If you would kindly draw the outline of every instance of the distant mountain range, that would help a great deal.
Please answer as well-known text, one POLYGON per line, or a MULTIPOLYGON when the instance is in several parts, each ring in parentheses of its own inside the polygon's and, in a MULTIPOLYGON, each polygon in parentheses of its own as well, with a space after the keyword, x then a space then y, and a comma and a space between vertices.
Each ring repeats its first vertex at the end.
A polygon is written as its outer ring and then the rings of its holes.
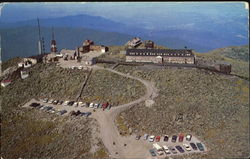
MULTIPOLYGON (((93 30, 92 29, 80 28, 56 27, 55 30, 55 39, 57 43, 58 50, 64 48, 71 49, 75 49, 75 47, 82 45, 83 40, 88 39, 92 40, 97 44, 101 44, 109 46, 114 45, 123 45, 129 40, 134 37, 128 35, 112 32, 105 32, 93 30)), ((2 37, 2 60, 5 61, 8 59, 19 56, 21 57, 25 57, 38 54, 38 31, 37 27, 29 26, 27 27, 22 27, 7 29, 0 29, 0 33, 2 37)), ((51 32, 51 28, 43 27, 41 28, 43 37, 44 37, 45 43, 46 52, 50 52, 51 32)))
MULTIPOLYGON (((224 30, 218 27, 216 28, 210 24, 204 24, 205 26, 198 29, 191 29, 187 26, 179 27, 178 26, 163 30, 158 30, 146 29, 143 27, 136 27, 131 25, 127 25, 120 22, 116 22, 99 16, 94 16, 83 14, 79 15, 45 19, 40 19, 41 30, 46 42, 46 49, 49 50, 49 43, 51 39, 51 26, 55 27, 56 40, 57 40, 59 48, 71 48, 79 45, 84 39, 89 38, 101 44, 108 45, 119 45, 123 44, 131 38, 137 36, 141 37, 144 40, 152 40, 156 43, 170 48, 174 48, 178 49, 186 47, 193 49, 197 52, 206 52, 215 49, 229 46, 244 45, 249 42, 248 38, 246 37, 247 33, 245 28, 239 24, 239 29, 235 28, 236 24, 231 30, 224 30)), ((36 49, 38 36, 37 29, 37 19, 30 20, 12 23, 0 22, 0 29, 2 37, 2 47, 3 59, 7 59, 16 55, 18 50, 20 55, 28 54, 37 50, 36 49), (20 45, 22 49, 17 50, 13 50, 13 48, 20 48, 20 45), (12 48, 8 48, 11 44, 12 48)))

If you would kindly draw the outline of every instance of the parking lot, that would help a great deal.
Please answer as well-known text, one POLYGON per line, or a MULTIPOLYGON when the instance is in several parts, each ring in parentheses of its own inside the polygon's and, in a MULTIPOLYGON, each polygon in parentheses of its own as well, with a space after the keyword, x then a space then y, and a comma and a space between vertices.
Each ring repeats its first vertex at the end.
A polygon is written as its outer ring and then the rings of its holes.
POLYGON ((31 100, 22 107, 24 107, 36 109, 41 109, 39 110, 55 114, 62 116, 70 115, 73 116, 79 116, 88 117, 93 115, 93 113, 98 112, 102 112, 110 110, 112 106, 110 103, 86 103, 82 102, 66 101, 62 101, 60 104, 60 101, 56 100, 48 99, 45 103, 44 99, 37 100, 33 99, 31 100), (55 103, 52 102, 57 101, 57 103, 55 103))
POLYGON ((148 153, 153 157, 161 158, 163 157, 170 156, 187 154, 194 153, 202 153, 207 151, 207 149, 203 143, 198 139, 194 136, 190 134, 188 135, 191 135, 191 138, 186 139, 186 134, 180 141, 180 137, 181 138, 179 134, 175 134, 177 135, 167 135, 169 137, 164 138, 164 136, 160 136, 148 135, 147 139, 145 136, 145 135, 140 137, 139 140, 138 139, 138 134, 135 138, 135 140, 142 142, 142 144, 150 144, 151 146, 152 147, 148 149, 148 153), (177 137, 173 140, 173 136, 177 137), (197 146, 197 143, 200 143, 199 146, 197 146), (158 138, 156 137, 160 137, 160 139, 158 138), (191 146, 190 144, 191 142, 191 146))

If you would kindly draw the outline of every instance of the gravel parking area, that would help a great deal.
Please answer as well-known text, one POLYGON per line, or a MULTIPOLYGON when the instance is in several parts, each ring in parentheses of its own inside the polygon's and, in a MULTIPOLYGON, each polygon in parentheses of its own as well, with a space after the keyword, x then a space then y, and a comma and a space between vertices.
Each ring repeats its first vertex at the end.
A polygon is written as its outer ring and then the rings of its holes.
MULTIPOLYGON (((122 137, 119 143, 115 143, 114 146, 123 145, 124 148, 123 151, 136 157, 143 157, 148 158, 152 157, 149 151, 150 149, 154 149, 152 144, 156 143, 160 146, 174 147, 176 149, 177 153, 173 154, 172 152, 169 154, 164 153, 163 155, 158 155, 154 157, 161 158, 163 158, 167 156, 175 156, 194 153, 204 153, 208 151, 207 147, 197 138, 193 135, 190 141, 187 141, 185 137, 184 138, 182 142, 179 142, 178 136, 176 142, 171 142, 172 136, 173 135, 169 135, 169 137, 168 141, 164 141, 162 135, 159 142, 154 141, 150 142, 148 139, 146 140, 143 139, 143 135, 139 140, 136 140, 136 135, 130 135, 132 136, 122 137), (195 150, 190 146, 190 143, 202 143, 203 147, 204 147, 204 151, 200 151, 199 149, 195 150), (175 146, 180 146, 184 149, 184 153, 180 153, 176 148, 175 146), (184 148, 183 144, 188 144, 192 151, 188 151, 184 148), (137 152, 139 153, 134 153, 137 152)), ((70 112, 73 111, 90 112, 92 113, 90 117, 91 118, 98 118, 103 115, 107 115, 109 114, 109 110, 104 110, 101 108, 96 108, 82 107, 76 106, 78 107, 72 106, 56 105, 42 102, 42 100, 38 100, 32 99, 23 106, 27 108, 37 109, 39 108, 33 108, 29 106, 32 103, 39 103, 42 105, 50 106, 54 108, 57 111, 64 110, 68 111, 66 113, 61 116, 65 116, 70 115, 70 112)), ((46 110, 42 110, 40 111, 44 111, 46 110)))
MULTIPOLYGON (((55 114, 56 113, 62 110, 64 110, 68 111, 60 116, 65 116, 70 115, 71 110, 72 111, 76 111, 75 112, 79 110, 81 112, 91 112, 91 114, 96 113, 103 113, 104 111, 108 111, 108 109, 96 108, 85 107, 75 106, 70 106, 68 105, 66 106, 62 104, 56 104, 58 105, 47 103, 49 102, 45 103, 41 101, 43 100, 37 100, 33 99, 31 100, 24 105, 23 107, 35 109, 40 109, 38 108, 33 108, 29 106, 32 103, 38 103, 44 106, 48 106, 52 107, 56 110, 55 114)), ((40 110, 43 111, 47 111, 45 110, 40 110)))

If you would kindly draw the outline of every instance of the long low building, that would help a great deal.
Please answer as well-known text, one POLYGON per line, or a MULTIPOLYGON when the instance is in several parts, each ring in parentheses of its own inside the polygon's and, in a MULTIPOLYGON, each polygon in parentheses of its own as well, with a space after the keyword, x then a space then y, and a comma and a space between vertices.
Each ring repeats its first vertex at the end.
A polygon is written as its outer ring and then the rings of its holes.
POLYGON ((126 52, 126 62, 136 62, 155 63, 171 63, 190 64, 194 64, 195 62, 195 55, 194 55, 192 50, 190 49, 127 49, 126 52))

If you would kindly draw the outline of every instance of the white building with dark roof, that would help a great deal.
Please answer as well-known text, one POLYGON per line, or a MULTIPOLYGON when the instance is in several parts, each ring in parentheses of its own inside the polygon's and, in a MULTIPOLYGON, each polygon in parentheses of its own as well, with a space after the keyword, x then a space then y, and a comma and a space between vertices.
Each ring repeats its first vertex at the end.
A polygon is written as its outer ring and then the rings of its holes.
POLYGON ((166 63, 171 63, 190 64, 194 64, 195 62, 195 55, 194 55, 192 50, 188 49, 127 49, 126 52, 126 62, 135 62, 154 63, 161 63, 159 64, 166 63))

